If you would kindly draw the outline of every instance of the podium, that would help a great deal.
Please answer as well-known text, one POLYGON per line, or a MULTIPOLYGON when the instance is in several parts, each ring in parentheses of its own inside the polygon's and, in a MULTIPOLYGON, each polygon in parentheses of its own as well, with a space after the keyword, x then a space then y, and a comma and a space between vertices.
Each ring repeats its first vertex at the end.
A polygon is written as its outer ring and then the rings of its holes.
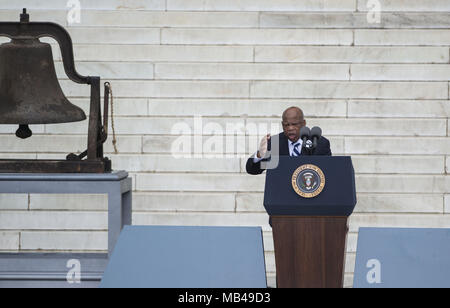
POLYGON ((320 288, 343 288, 344 266, 348 226, 347 222, 356 204, 356 195, 354 171, 350 157, 312 156, 302 156, 296 157, 280 156, 277 169, 267 169, 264 199, 264 207, 270 216, 273 232, 277 278, 277 288, 299 288, 303 287, 320 288))

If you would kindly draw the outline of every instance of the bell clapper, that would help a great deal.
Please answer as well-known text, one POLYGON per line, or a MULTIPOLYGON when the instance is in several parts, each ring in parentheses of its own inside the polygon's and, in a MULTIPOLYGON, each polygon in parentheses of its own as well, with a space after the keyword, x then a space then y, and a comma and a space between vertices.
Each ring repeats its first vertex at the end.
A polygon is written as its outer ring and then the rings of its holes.
POLYGON ((16 132, 16 136, 22 139, 26 139, 32 136, 32 132, 29 127, 28 125, 19 125, 19 127, 16 132))

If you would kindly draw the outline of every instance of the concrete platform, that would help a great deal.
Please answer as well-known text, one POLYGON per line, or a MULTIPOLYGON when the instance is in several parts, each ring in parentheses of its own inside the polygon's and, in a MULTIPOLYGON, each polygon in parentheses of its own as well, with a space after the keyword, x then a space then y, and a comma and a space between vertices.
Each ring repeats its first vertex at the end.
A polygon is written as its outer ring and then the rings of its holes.
POLYGON ((0 256, 0 288, 95 288, 99 285, 108 262, 108 254, 94 253, 86 253, 82 254, 72 253, 2 253, 0 256), (79 282, 76 277, 80 277, 79 282))

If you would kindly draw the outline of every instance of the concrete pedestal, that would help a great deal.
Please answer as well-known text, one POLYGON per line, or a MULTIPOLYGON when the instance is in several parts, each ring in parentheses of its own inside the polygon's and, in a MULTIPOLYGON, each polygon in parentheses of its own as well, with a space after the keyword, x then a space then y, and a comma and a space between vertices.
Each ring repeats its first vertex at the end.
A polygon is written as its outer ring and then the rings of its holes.
POLYGON ((106 194, 108 198, 108 254, 79 254, 55 253, 51 254, 33 253, 8 253, 0 254, 0 287, 55 287, 96 287, 99 283, 108 262, 108 257, 112 252, 123 227, 132 223, 132 180, 124 170, 103 174, 0 174, 0 193, 7 194, 106 194), (70 259, 80 263, 82 283, 68 283, 66 277, 71 269, 67 263, 70 259))

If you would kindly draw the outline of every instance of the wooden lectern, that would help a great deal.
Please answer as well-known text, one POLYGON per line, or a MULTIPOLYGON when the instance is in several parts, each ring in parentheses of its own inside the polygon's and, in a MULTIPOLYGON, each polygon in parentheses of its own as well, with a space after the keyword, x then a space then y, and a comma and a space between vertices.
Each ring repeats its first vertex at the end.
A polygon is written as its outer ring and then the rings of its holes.
POLYGON ((347 221, 356 204, 356 196, 354 170, 350 157, 311 156, 289 157, 280 156, 278 168, 267 170, 264 200, 264 205, 271 218, 274 242, 277 278, 277 287, 282 288, 296 287, 339 288, 343 287, 344 268, 346 245, 346 240, 348 229, 347 221), (315 190, 315 185, 322 186, 315 190))

